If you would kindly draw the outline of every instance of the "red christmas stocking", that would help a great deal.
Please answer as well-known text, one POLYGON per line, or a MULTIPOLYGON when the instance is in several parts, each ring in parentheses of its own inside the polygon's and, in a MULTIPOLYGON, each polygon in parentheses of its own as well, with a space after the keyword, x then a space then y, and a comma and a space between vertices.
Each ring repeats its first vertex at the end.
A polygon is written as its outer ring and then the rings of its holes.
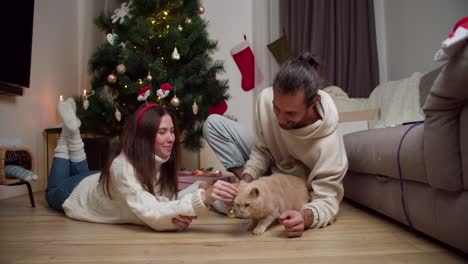
MULTIPOLYGON (((250 47, 250 43, 246 40, 243 41, 231 49, 230 53, 237 65, 242 75, 242 79, 241 86, 244 91, 248 91, 254 88, 255 84, 254 56, 254 55, 250 47)), ((245 40, 245 35, 244 38, 245 40)))

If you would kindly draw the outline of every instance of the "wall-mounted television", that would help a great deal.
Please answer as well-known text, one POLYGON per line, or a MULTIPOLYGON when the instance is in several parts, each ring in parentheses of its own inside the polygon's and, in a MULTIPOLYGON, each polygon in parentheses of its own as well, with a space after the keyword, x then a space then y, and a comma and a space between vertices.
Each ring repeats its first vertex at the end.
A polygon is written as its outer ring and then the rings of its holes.
POLYGON ((19 95, 23 95, 23 88, 29 88, 30 84, 31 56, 33 28, 34 4, 34 0, 24 0, 16 1, 9 0, 1 2, 2 15, 0 17, 0 34, 1 38, 0 43, 0 94, 19 95))

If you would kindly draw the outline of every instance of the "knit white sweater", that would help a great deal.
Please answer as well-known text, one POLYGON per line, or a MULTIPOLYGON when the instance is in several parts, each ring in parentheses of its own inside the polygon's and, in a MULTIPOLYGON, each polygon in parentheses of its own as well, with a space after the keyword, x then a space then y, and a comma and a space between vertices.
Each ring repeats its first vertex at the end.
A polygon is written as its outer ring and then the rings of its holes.
MULTIPOLYGON (((73 191, 68 199, 64 202, 63 207, 66 215, 73 219, 98 223, 129 223, 143 225, 147 225, 155 230, 174 230, 177 228, 172 224, 171 219, 179 215, 192 216, 197 215, 200 211, 207 210, 201 198, 201 194, 202 190, 198 190, 192 193, 187 194, 177 200, 171 200, 165 197, 152 195, 143 188, 136 177, 134 168, 128 161, 125 155, 122 153, 113 160, 110 170, 110 190, 112 195, 112 199, 105 195, 103 187, 99 182, 100 173, 97 173, 83 179, 73 191)), ((156 156, 156 160, 158 168, 166 161, 156 156)), ((155 194, 159 190, 155 185, 155 194)), ((159 178, 159 173, 155 176, 159 178)))
POLYGON ((256 125, 256 137, 255 146, 252 148, 249 161, 245 164, 244 173, 248 173, 255 178, 262 176, 270 167, 273 173, 279 173, 302 176, 306 173, 302 165, 283 162, 293 158, 300 161, 309 168, 308 182, 311 198, 310 202, 304 205, 304 209, 311 209, 314 215, 314 220, 310 227, 323 227, 332 223, 335 219, 339 210, 339 204, 343 197, 343 192, 342 180, 348 168, 348 162, 342 138, 337 132, 338 118, 338 111, 330 96, 324 91, 319 91, 320 101, 317 105, 317 109, 322 119, 304 128, 289 130, 285 130, 280 127, 273 110, 273 91, 271 87, 263 90, 260 94, 257 102, 255 119, 256 125))

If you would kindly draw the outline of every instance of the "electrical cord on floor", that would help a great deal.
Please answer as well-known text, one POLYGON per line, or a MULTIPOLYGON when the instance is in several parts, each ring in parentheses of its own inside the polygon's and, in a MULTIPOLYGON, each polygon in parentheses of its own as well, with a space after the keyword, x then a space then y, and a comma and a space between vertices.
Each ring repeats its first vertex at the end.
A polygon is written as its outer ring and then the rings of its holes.
POLYGON ((398 172, 400 181, 401 199, 404 214, 409 226, 414 229, 415 229, 412 223, 407 211, 405 198, 404 193, 403 179, 401 167, 400 156, 400 152, 402 145, 403 142, 406 136, 409 132, 411 130, 415 127, 419 125, 424 123, 424 121, 419 121, 411 124, 411 126, 406 130, 401 139, 398 148, 397 156, 398 172))

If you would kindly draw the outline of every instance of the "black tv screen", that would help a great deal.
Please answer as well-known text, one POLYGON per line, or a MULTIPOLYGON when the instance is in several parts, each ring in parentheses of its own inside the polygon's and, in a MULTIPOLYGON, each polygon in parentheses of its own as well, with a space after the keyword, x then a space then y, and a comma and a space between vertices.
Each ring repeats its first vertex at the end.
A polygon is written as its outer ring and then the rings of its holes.
POLYGON ((31 56, 33 27, 34 5, 34 0, 22 0, 18 1, 8 0, 1 3, 2 14, 0 17, 0 34, 1 38, 0 45, 0 93, 13 94, 22 95, 22 88, 27 87, 29 88, 30 82, 31 56))

